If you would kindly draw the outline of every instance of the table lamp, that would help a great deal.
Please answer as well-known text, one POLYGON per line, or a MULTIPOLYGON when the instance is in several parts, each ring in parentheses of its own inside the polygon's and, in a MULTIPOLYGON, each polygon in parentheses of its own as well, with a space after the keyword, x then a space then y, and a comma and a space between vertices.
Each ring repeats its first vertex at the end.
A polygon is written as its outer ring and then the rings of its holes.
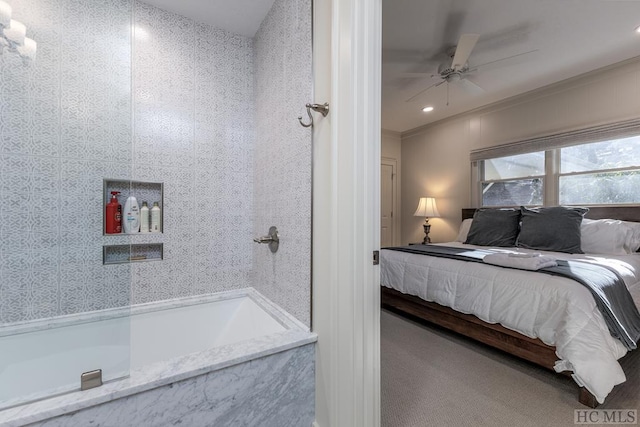
POLYGON ((435 199, 432 197, 421 197, 417 208, 413 216, 418 216, 425 217, 425 222, 423 225, 425 236, 423 240, 422 244, 426 244, 431 242, 429 235, 431 225, 429 223, 429 217, 441 217, 437 209, 435 199))

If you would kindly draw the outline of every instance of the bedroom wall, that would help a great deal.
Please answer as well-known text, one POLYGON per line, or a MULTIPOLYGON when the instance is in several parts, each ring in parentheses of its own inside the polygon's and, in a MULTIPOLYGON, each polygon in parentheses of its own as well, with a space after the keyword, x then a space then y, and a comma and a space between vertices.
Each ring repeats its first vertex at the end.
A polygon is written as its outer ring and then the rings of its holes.
POLYGON ((422 239, 422 219, 411 216, 419 198, 427 194, 436 197, 441 218, 432 219, 431 237, 434 242, 450 241, 455 239, 460 222, 460 209, 470 206, 470 172, 469 151, 534 137, 635 118, 640 110, 640 57, 522 95, 475 111, 407 132, 402 133, 402 156, 403 160, 401 201, 402 207, 402 244, 422 239))
POLYGON ((382 157, 392 158, 396 159, 399 164, 401 157, 401 134, 402 133, 383 129, 381 133, 381 153, 382 157))

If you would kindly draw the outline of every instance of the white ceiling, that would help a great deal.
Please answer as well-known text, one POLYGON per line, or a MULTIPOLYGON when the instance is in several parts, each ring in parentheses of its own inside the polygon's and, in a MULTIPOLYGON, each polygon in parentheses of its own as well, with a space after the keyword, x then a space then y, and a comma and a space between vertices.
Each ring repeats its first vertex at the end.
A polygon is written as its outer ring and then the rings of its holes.
POLYGON ((198 22, 208 24, 227 31, 249 37, 253 37, 273 4, 275 0, 144 0, 144 2, 162 9, 191 18, 198 22))
MULTIPOLYGON (((640 0, 383 0, 383 55, 382 128, 397 131, 405 131, 627 59, 640 55, 640 34, 633 31, 640 23, 640 0), (405 101, 421 90, 439 81, 439 77, 430 78, 441 62, 450 62, 443 53, 456 44, 460 35, 465 33, 477 33, 481 36, 469 60, 470 67, 529 51, 535 52, 482 67, 468 78, 486 90, 483 94, 471 93, 458 84, 443 84, 426 92, 409 103, 405 101), (424 79, 403 78, 402 73, 428 72, 424 79), (428 104, 436 108, 429 114, 420 110, 428 104), (447 107, 447 85, 449 102, 447 107)), ((253 37, 275 0, 144 0, 149 4, 237 34, 253 37)))
POLYGON ((405 131, 466 111, 640 55, 640 35, 633 30, 640 25, 640 0, 383 0, 383 63, 382 122, 383 128, 396 131, 405 131), (469 79, 486 90, 480 94, 472 94, 457 83, 443 84, 426 92, 411 102, 405 101, 421 90, 439 81, 439 77, 431 79, 430 74, 435 73, 445 50, 455 45, 462 33, 475 33, 481 36, 469 59, 470 67, 536 49, 535 52, 479 68, 469 79), (428 72, 427 76, 421 79, 407 78, 402 73, 428 72), (427 105, 435 106, 434 112, 424 113, 420 109, 427 105), (449 106, 445 105, 449 85, 449 106))

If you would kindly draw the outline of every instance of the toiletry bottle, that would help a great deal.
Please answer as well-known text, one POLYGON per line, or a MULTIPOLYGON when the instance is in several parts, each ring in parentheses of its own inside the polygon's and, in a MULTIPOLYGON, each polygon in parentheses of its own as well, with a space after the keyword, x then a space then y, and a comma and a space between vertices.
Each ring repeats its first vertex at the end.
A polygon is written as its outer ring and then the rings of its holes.
POLYGON ((140 233, 149 233, 150 231, 150 210, 148 206, 146 201, 142 201, 142 206, 140 209, 140 233))
POLYGON ((122 207, 119 203, 117 197, 121 193, 117 191, 112 191, 111 194, 112 195, 110 201, 106 206, 105 225, 105 234, 117 234, 122 232, 122 207))
POLYGON ((158 204, 158 202, 154 202, 153 206, 151 210, 151 232, 157 233, 161 232, 161 210, 158 204))
POLYGON ((124 225, 123 223, 124 232, 128 234, 138 233, 140 226, 140 213, 138 204, 137 200, 134 196, 130 196, 127 200, 124 207, 124 225))

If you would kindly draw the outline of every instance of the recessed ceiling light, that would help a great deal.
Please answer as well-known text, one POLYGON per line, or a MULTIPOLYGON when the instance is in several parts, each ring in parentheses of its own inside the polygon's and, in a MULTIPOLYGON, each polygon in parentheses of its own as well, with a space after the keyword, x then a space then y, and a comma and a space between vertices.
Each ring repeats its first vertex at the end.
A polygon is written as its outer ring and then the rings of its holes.
POLYGON ((422 109, 423 112, 430 112, 434 110, 434 107, 430 106, 427 106, 422 109))

